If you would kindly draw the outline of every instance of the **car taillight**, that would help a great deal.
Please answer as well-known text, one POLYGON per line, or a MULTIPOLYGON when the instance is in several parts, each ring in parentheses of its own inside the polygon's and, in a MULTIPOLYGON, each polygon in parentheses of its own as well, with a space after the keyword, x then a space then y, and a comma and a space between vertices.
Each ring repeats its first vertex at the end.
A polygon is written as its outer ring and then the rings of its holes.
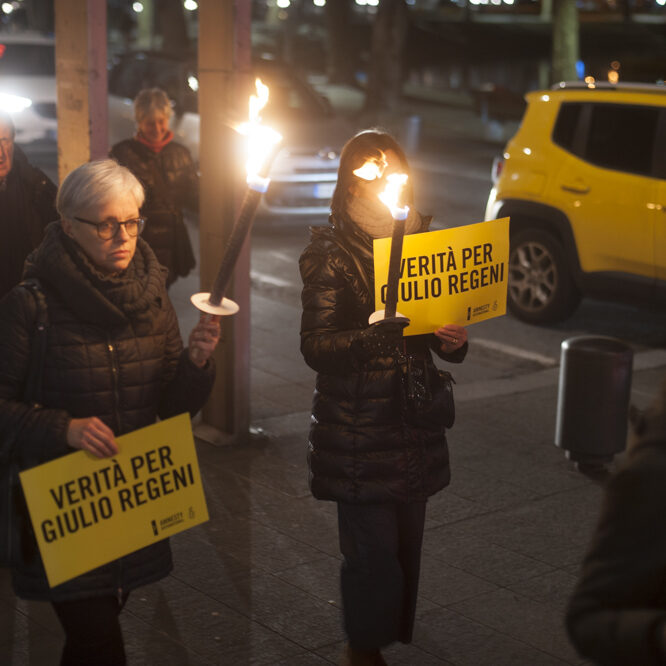
POLYGON ((501 174, 505 161, 503 156, 496 156, 493 160, 491 171, 491 176, 493 184, 497 183, 501 174))

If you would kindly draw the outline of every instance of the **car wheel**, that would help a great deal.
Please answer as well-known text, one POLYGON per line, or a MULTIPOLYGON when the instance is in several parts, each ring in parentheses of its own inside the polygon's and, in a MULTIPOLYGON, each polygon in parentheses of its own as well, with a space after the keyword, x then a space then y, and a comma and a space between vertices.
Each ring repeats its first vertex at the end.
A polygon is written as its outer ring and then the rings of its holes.
POLYGON ((512 239, 509 262, 508 299, 507 303, 509 310, 518 318, 529 323, 550 323, 562 320, 571 315, 580 302, 580 296, 567 265, 563 248, 557 239, 549 233, 538 229, 528 229, 519 233, 512 239))

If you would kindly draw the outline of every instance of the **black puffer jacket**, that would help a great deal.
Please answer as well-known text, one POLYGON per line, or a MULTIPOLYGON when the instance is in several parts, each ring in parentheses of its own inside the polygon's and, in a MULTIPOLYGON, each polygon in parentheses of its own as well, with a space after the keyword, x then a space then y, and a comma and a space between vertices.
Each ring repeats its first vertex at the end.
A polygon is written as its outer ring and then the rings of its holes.
MULTIPOLYGON (((400 364, 389 356, 361 363, 353 351, 353 345, 374 309, 372 240, 351 222, 332 218, 333 227, 313 228, 311 241, 300 258, 300 270, 304 285, 302 295, 301 350, 308 365, 317 371, 309 445, 310 487, 315 498, 353 503, 423 501, 448 484, 450 478, 448 448, 443 428, 430 429, 407 419, 400 364)), ((405 337, 406 351, 432 364, 431 349, 447 361, 462 362, 467 346, 450 355, 443 355, 435 334, 405 337)), ((422 231, 426 231, 430 219, 423 219, 422 231)))
POLYGON ((198 211, 198 176, 189 149, 173 141, 169 143, 159 152, 155 152, 135 138, 119 142, 111 149, 110 156, 131 171, 143 185, 147 197, 140 212, 148 220, 142 237, 149 243, 160 263, 169 269, 168 283, 173 282, 178 276, 185 277, 195 265, 195 258, 183 219, 183 208, 198 211))
POLYGON ((41 170, 31 165, 19 147, 14 145, 13 164, 4 184, 0 188, 0 221, 2 228, 2 243, 0 243, 0 298, 20 281, 25 260, 30 252, 39 245, 43 237, 45 226, 58 218, 55 208, 56 187, 41 170))
MULTIPOLYGON (((117 436, 154 423, 157 417, 166 418, 186 411, 196 413, 208 397, 214 378, 214 368, 209 364, 202 370, 193 365, 182 346, 176 314, 165 290, 164 272, 147 244, 139 238, 135 258, 121 277, 103 275, 93 267, 75 243, 64 234, 59 223, 49 225, 45 238, 26 263, 26 277, 38 277, 47 301, 49 322, 43 380, 43 408, 33 409, 19 401, 26 375, 36 312, 35 300, 25 288, 15 287, 0 303, 0 441, 29 412, 14 452, 22 470, 70 453, 65 437, 70 419, 96 416, 103 420, 117 436)), ((161 578, 172 569, 169 541, 164 540, 49 590, 34 538, 23 529, 21 536, 22 561, 12 573, 17 595, 32 599, 63 600, 118 593, 161 578)))

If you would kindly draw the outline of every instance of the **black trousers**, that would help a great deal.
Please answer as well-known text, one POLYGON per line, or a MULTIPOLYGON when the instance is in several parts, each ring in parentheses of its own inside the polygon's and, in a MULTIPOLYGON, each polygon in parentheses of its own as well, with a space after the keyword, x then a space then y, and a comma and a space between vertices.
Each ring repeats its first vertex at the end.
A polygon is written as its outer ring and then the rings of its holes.
POLYGON ((341 569, 341 585, 345 631, 351 645, 358 650, 373 651, 396 641, 411 643, 416 607, 426 502, 413 503, 358 505, 338 503, 338 518, 340 547, 344 560, 341 569))
POLYGON ((105 596, 65 602, 54 602, 53 606, 66 635, 60 666, 124 666, 126 662, 123 640, 119 620, 119 615, 126 601, 127 595, 120 602, 116 596, 105 596))

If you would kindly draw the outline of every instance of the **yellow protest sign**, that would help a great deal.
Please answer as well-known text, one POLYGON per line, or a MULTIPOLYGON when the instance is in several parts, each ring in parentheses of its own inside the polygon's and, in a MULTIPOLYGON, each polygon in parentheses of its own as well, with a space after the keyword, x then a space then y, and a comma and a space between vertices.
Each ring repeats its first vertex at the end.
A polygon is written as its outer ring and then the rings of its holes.
MULTIPOLYGON (((403 244, 397 311, 410 319, 410 324, 405 330, 405 335, 414 335, 432 332, 443 325, 452 323, 465 326, 505 314, 508 271, 509 241, 509 217, 471 225, 405 236, 403 244)), ((391 242, 390 238, 374 239, 375 302, 377 311, 384 308, 391 242)))
POLYGON ((84 451, 79 451, 19 473, 49 583, 52 587, 122 556, 208 520, 208 513, 201 481, 189 414, 182 414, 117 438, 119 453, 112 458, 99 459, 84 451))

